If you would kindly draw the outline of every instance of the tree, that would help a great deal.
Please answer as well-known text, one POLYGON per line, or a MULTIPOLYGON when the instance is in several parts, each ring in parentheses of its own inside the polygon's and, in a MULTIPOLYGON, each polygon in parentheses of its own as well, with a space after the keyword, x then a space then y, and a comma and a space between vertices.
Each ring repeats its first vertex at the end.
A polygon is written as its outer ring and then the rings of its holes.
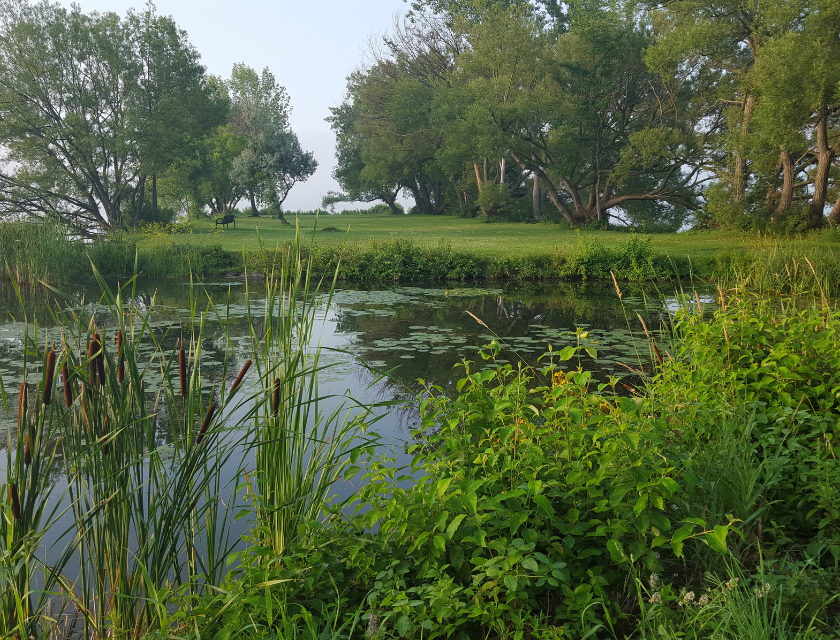
POLYGON ((440 94, 437 113, 451 156, 471 157, 478 184, 482 182, 479 166, 486 158, 497 159, 504 179, 504 158, 509 157, 525 172, 533 173, 560 214, 572 226, 607 220, 622 210, 647 202, 651 220, 661 206, 695 209, 702 160, 693 126, 701 115, 679 108, 680 100, 648 71, 641 57, 650 37, 634 16, 590 3, 569 3, 568 30, 557 36, 530 7, 490 5, 480 16, 455 21, 469 47, 458 58, 452 76, 452 90, 440 94))
POLYGON ((290 111, 289 98, 284 88, 278 85, 275 78, 266 67, 260 76, 252 69, 243 64, 235 64, 228 85, 231 101, 231 118, 230 123, 234 130, 246 140, 246 146, 233 161, 230 174, 234 183, 243 189, 251 205, 252 215, 259 215, 257 200, 274 209, 281 221, 288 224, 282 213, 282 205, 292 187, 296 184, 310 178, 317 168, 313 153, 303 151, 296 135, 291 129, 289 118, 290 111))
POLYGON ((797 0, 762 3, 733 0, 684 0, 649 3, 657 36, 645 59, 654 71, 692 88, 691 102, 707 104, 717 131, 707 151, 707 171, 714 172, 719 181, 707 191, 707 209, 717 223, 741 226, 758 225, 782 220, 797 202, 808 204, 802 209, 802 226, 806 228, 824 225, 824 211, 830 191, 832 168, 837 156, 837 128, 838 37, 840 33, 840 7, 835 0, 797 0))
POLYGON ((84 235, 124 228, 129 210, 136 216, 142 207, 147 167, 160 167, 173 160, 182 148, 177 135, 175 145, 155 152, 156 143, 187 122, 197 123, 185 129, 193 136, 199 136, 213 118, 195 119, 195 113, 214 113, 200 105, 210 97, 204 90, 204 72, 184 34, 167 18, 157 17, 151 7, 141 16, 130 14, 124 21, 112 13, 83 14, 77 6, 69 10, 43 2, 32 4, 3 0, 0 11, 0 140, 5 153, 0 160, 0 212, 50 216, 73 222, 84 235), (184 93, 184 101, 174 99, 184 93))
POLYGON ((215 127, 224 124, 229 106, 226 96, 220 93, 216 84, 207 82, 204 67, 199 64, 199 55, 187 40, 186 32, 179 29, 170 18, 157 15, 154 6, 150 4, 142 13, 129 12, 127 19, 131 31, 135 34, 137 55, 140 67, 139 90, 136 96, 137 103, 132 111, 135 115, 141 156, 140 205, 135 208, 135 223, 143 202, 145 176, 151 175, 152 206, 155 217, 158 209, 157 180, 176 160, 193 157, 196 153, 196 144, 215 127))
POLYGON ((375 173, 367 169, 363 157, 364 141, 356 129, 361 107, 359 89, 364 82, 364 74, 356 73, 348 77, 348 90, 342 105, 330 108, 332 115, 327 119, 336 136, 336 165, 332 175, 342 189, 341 193, 330 192, 321 202, 324 207, 340 202, 374 202, 380 200, 388 205, 392 212, 396 214, 401 212, 397 205, 397 198, 402 188, 399 176, 392 173, 375 173))

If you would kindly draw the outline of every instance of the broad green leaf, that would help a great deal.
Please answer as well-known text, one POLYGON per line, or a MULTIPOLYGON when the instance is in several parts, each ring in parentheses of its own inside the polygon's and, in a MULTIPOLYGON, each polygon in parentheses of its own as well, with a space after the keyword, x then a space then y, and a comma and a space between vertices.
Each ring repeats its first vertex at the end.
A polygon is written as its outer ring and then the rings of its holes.
POLYGON ((728 548, 726 539, 729 531, 729 527, 722 525, 716 525, 713 531, 707 534, 707 539, 710 547, 719 553, 726 553, 728 548))
POLYGON ((446 538, 442 535, 439 534, 434 536, 433 543, 436 548, 441 552, 445 552, 446 538))
POLYGON ((504 576, 504 583, 508 590, 516 592, 518 585, 518 581, 516 577, 509 574, 504 576))
POLYGON ((410 627, 410 620, 406 615, 402 615, 397 621, 396 625, 396 629, 399 634, 404 637, 407 633, 410 627))
POLYGON ((446 530, 447 538, 451 540, 461 523, 466 517, 466 515, 462 514, 455 517, 449 525, 446 530))
POLYGON ((518 512, 511 515, 510 520, 510 531, 512 536, 515 535, 519 528, 526 522, 528 518, 528 514, 523 512, 518 512))
POLYGON ((544 495, 535 495, 532 499, 538 506, 546 512, 546 514, 553 518, 555 515, 555 511, 553 506, 548 498, 544 495))
POLYGON ((522 567, 527 570, 532 572, 536 572, 539 570, 539 566, 535 559, 529 556, 530 557, 523 558, 521 562, 522 567))
POLYGON ((560 351, 559 356, 559 361, 566 361, 571 359, 575 354, 577 350, 575 346, 567 346, 560 351))

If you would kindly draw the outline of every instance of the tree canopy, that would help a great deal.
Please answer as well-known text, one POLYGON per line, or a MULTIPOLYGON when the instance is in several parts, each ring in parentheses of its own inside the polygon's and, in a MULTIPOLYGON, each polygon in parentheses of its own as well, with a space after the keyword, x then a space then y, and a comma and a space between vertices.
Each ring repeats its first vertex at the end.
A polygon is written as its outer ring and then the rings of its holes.
POLYGON ((774 224, 806 229, 840 221, 837 181, 840 146, 840 4, 833 0, 798 0, 780 3, 757 3, 735 0, 601 3, 596 0, 575 0, 565 3, 506 0, 419 0, 373 53, 372 64, 349 77, 346 98, 329 119, 338 137, 336 177, 344 191, 331 199, 392 201, 400 189, 414 196, 417 211, 432 213, 447 211, 502 215, 527 202, 538 219, 544 212, 575 225, 620 221, 632 225, 644 219, 678 229, 692 213, 696 223, 745 227, 774 224))
POLYGON ((282 204, 293 185, 310 177, 317 166, 311 153, 303 151, 289 124, 289 98, 267 69, 260 76, 244 65, 236 65, 228 82, 209 76, 183 30, 169 17, 159 16, 151 3, 141 12, 129 11, 124 18, 112 13, 84 13, 75 4, 69 9, 43 1, 0 0, 0 214, 47 216, 70 223, 83 235, 114 231, 159 216, 158 182, 169 202, 194 214, 230 212, 242 198, 262 203, 282 218, 282 204))

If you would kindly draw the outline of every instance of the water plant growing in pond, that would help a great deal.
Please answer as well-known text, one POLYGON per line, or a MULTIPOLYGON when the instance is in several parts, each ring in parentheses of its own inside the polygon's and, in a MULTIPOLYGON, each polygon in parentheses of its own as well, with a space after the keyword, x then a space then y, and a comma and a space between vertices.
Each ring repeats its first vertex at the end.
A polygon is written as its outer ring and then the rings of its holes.
POLYGON ((304 296, 316 294, 299 251, 288 251, 279 287, 272 291, 263 325, 252 322, 253 358, 235 369, 227 347, 220 380, 208 381, 202 374, 202 348, 207 317, 225 312, 208 297, 203 303, 191 287, 189 322, 156 333, 149 319, 151 306, 134 304, 133 281, 113 292, 94 268, 103 294, 98 304, 57 306, 53 319, 58 328, 46 332, 35 324, 24 340, 24 368, 33 359, 41 363, 42 381, 37 389, 22 383, 16 429, 9 429, 0 536, 0 636, 36 637, 55 629, 57 615, 47 615, 47 603, 58 603, 66 628, 92 638, 141 635, 169 629, 172 613, 169 603, 196 598, 221 582, 234 541, 230 528, 242 497, 256 497, 251 516, 257 531, 276 541, 280 553, 303 521, 317 519, 330 497, 330 487, 370 441, 357 438, 369 411, 364 407, 321 409, 330 398, 318 394, 319 349, 310 344, 317 306, 304 296), (238 485, 244 471, 250 471, 254 484, 238 485), (256 470, 245 463, 248 451, 256 453, 256 470), (49 533, 53 537, 47 555, 39 550, 49 533), (62 402, 54 401, 59 370, 62 402), (59 525, 61 515, 69 517, 71 526, 59 525), (224 383, 238 371, 228 389, 224 383))

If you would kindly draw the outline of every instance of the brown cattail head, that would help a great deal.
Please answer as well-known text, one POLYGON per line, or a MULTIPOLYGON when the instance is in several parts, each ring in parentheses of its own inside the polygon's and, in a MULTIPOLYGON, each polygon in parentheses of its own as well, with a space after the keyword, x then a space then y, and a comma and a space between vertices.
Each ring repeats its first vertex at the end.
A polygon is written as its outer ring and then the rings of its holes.
POLYGON ((196 440, 196 445, 201 443, 208 428, 211 422, 217 406, 215 402, 208 407, 208 410, 200 429, 199 433, 196 440))
POLYGON ((249 359, 244 365, 239 373, 232 386, 229 395, 233 395, 238 389, 251 366, 252 360, 249 359))
POLYGON ((280 378, 276 378, 274 382, 274 386, 272 402, 272 415, 275 416, 277 415, 279 407, 280 395, 280 391, 281 383, 280 378))
MULTIPOLYGON (((86 400, 88 399, 90 393, 84 393, 83 391, 81 402, 82 416, 84 420, 86 429, 89 434, 90 432, 90 419, 88 415, 88 409, 86 400)), ((87 390, 89 391, 89 386, 87 390)))
POLYGON ((12 515, 15 520, 20 519, 20 504, 18 491, 16 483, 10 483, 8 490, 9 500, 12 506, 12 515))
POLYGON ((24 453, 24 464, 27 466, 31 464, 30 436, 27 434, 24 453))
POLYGON ((67 364, 65 363, 62 368, 61 374, 62 378, 63 390, 64 395, 65 403, 68 408, 72 406, 73 400, 73 395, 67 364))
POLYGON ((90 381, 90 385, 96 384, 96 379, 98 374, 95 356, 99 349, 98 334, 95 334, 89 345, 88 356, 90 359, 89 367, 90 381))
POLYGON ((179 364, 180 386, 180 392, 182 397, 186 397, 187 393, 186 364, 186 356, 184 348, 179 348, 179 364))
POLYGON ((103 423, 103 430, 102 428, 104 442, 103 447, 103 454, 107 456, 110 450, 110 446, 108 438, 109 432, 109 416, 105 416, 103 423))
POLYGON ((660 365, 664 364, 663 358, 656 344, 653 344, 653 349, 656 356, 660 364, 660 365))
POLYGON ((28 398, 28 389, 24 380, 20 386, 18 413, 18 420, 17 422, 18 432, 20 435, 26 424, 26 417, 28 398))
POLYGON ((118 365, 118 381, 121 385, 124 380, 125 374, 125 358, 123 350, 123 334, 121 328, 117 334, 118 365))
POLYGON ((49 405, 51 401, 55 373, 56 355, 54 350, 50 349, 47 355, 47 360, 44 383, 43 402, 44 405, 49 405))

